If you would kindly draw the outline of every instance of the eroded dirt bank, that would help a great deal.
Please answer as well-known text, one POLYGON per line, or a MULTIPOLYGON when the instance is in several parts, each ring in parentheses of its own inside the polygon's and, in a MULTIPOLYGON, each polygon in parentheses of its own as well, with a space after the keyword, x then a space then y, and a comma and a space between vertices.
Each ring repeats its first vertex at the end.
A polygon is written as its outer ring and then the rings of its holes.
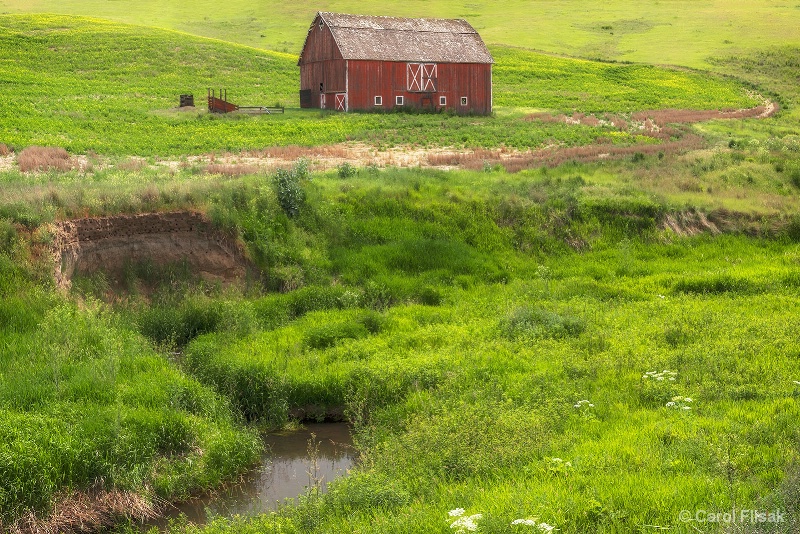
POLYGON ((252 268, 242 252, 234 241, 213 228, 201 214, 193 212, 177 212, 173 213, 157 213, 78 219, 54 224, 53 252, 55 257, 55 278, 59 287, 66 288, 70 286, 72 278, 76 273, 86 274, 101 270, 107 273, 120 274, 127 265, 143 262, 151 262, 156 265, 166 265, 185 262, 195 275, 209 281, 232 282, 245 277, 252 268))

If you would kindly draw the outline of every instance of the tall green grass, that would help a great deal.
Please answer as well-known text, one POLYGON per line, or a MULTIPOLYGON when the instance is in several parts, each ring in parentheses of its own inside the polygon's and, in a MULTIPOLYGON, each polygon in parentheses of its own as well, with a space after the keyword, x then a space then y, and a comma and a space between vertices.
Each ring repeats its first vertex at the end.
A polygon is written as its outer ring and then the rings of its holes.
POLYGON ((0 266, 0 278, 3 282, 0 309, 0 342, 3 347, 0 359, 0 522, 8 525, 27 510, 46 514, 57 497, 75 491, 123 489, 143 494, 146 498, 185 498, 192 492, 214 487, 252 463, 257 456, 260 444, 252 433, 239 427, 227 401, 176 368, 127 326, 118 323, 111 314, 94 304, 83 310, 35 283, 23 269, 19 270, 4 262, 0 266))
MULTIPOLYGON (((792 480, 786 473, 796 452, 796 294, 800 251, 788 232, 760 240, 743 235, 685 238, 665 229, 662 221, 678 207, 642 190, 602 182, 604 174, 579 166, 520 173, 361 169, 344 181, 335 171, 301 180, 305 199, 292 218, 281 208, 276 189, 263 175, 198 185, 204 208, 220 227, 237 233, 267 278, 266 293, 166 284, 163 290, 111 306, 97 303, 88 284, 80 307, 54 295, 23 256, 29 234, 10 222, 1 265, 3 355, 0 397, 4 421, 3 517, 8 522, 28 508, 44 512, 61 491, 85 489, 99 479, 107 486, 174 498, 217 483, 251 461, 257 447, 243 420, 274 428, 293 418, 347 418, 354 426, 363 460, 356 476, 325 497, 308 497, 298 506, 247 524, 220 522, 209 529, 320 531, 448 530, 447 511, 460 507, 483 515, 482 531, 505 531, 514 519, 535 517, 567 532, 615 532, 652 524, 680 529, 676 514, 687 508, 729 509, 731 505, 759 507, 786 501, 792 480), (677 411, 666 405, 678 396, 692 398, 691 410, 677 411), (656 384, 647 373, 671 370, 677 380, 656 384), (179 353, 177 363, 152 347, 179 353)), ((69 188, 69 175, 54 175, 55 184, 69 188)))
POLYGON ((798 246, 789 239, 758 240, 743 235, 685 238, 660 230, 659 221, 670 208, 657 200, 637 195, 602 200, 585 198, 582 180, 539 182, 537 176, 472 185, 468 174, 409 171, 356 176, 345 191, 338 176, 315 177, 303 212, 287 223, 294 231, 314 229, 318 239, 306 246, 325 248, 332 287, 319 286, 245 301, 255 327, 244 334, 222 329, 198 336, 185 347, 185 369, 230 399, 247 419, 278 426, 294 415, 322 419, 344 415, 354 424, 362 461, 356 475, 333 485, 329 496, 308 496, 297 506, 262 518, 217 520, 205 532, 448 531, 448 511, 459 507, 481 515, 480 532, 509 532, 514 519, 536 518, 566 532, 621 532, 656 526, 687 532, 680 510, 782 507, 792 500, 791 462, 797 455, 798 390, 795 381, 798 246), (422 279, 439 294, 434 301, 398 288, 412 287, 422 279), (543 248, 525 241, 532 221, 539 221, 543 248), (562 241, 578 236, 586 243, 579 253, 562 241), (385 299, 371 299, 378 280, 385 299), (508 187, 518 192, 510 212, 508 187), (490 265, 506 274, 497 279, 490 265))
POLYGON ((338 325, 357 325, 357 310, 317 312, 277 329, 234 340, 218 334, 199 338, 188 349, 189 368, 249 410, 260 406, 268 419, 302 405, 344 403, 358 428, 357 441, 364 457, 356 477, 334 484, 330 495, 283 512, 279 518, 261 517, 246 524, 219 522, 205 531, 319 532, 355 529, 370 532, 447 531, 448 510, 461 507, 483 515, 479 532, 508 532, 514 519, 535 517, 566 532, 628 532, 651 525, 688 532, 678 516, 683 509, 725 511, 733 507, 784 506, 786 470, 797 455, 797 403, 795 290, 781 281, 796 270, 797 245, 733 237, 682 239, 662 244, 635 241, 542 259, 543 269, 505 284, 485 283, 469 289, 451 288, 440 305, 399 304, 384 312, 381 329, 369 335, 350 335, 338 325), (750 292, 685 292, 682 282, 720 276, 749 281, 750 292), (344 333, 331 344, 314 343, 323 323, 328 331, 344 333), (675 396, 691 397, 691 410, 675 410, 668 405, 675 396), (671 369, 676 380, 657 381, 648 374, 671 369))

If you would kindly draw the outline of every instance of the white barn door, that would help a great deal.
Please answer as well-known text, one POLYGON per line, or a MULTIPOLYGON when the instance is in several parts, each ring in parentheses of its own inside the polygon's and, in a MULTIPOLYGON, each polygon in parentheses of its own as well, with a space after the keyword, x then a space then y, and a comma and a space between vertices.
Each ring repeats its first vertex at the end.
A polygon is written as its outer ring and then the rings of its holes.
POLYGON ((407 63, 407 90, 411 92, 436 92, 437 79, 438 73, 437 64, 427 63, 407 63))
POLYGON ((336 93, 335 96, 335 110, 338 111, 343 111, 341 112, 347 111, 347 93, 336 93))

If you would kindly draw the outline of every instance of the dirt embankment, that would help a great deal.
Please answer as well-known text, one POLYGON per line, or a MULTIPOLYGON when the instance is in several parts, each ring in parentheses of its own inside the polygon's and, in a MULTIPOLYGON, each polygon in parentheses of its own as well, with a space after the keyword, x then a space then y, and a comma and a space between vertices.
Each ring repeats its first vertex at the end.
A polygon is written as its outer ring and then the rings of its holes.
POLYGON ((120 275, 128 265, 144 262, 150 262, 155 265, 167 265, 185 262, 194 274, 206 280, 227 283, 242 279, 252 268, 240 249, 233 240, 212 228, 211 224, 201 214, 192 212, 158 213, 80 219, 56 223, 53 229, 54 237, 55 277, 58 287, 69 288, 73 276, 78 273, 85 274, 101 270, 112 275, 120 275))

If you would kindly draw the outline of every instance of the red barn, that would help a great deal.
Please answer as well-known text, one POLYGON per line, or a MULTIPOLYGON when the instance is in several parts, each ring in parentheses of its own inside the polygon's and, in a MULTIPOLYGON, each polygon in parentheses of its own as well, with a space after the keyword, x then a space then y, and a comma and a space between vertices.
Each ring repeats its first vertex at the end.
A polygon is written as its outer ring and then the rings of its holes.
POLYGON ((340 110, 391 110, 397 108, 421 108, 433 110, 453 110, 458 113, 490 114, 492 110, 492 57, 478 33, 464 20, 438 19, 417 19, 353 15, 319 12, 310 27, 299 60, 301 84, 300 89, 301 107, 340 110))

